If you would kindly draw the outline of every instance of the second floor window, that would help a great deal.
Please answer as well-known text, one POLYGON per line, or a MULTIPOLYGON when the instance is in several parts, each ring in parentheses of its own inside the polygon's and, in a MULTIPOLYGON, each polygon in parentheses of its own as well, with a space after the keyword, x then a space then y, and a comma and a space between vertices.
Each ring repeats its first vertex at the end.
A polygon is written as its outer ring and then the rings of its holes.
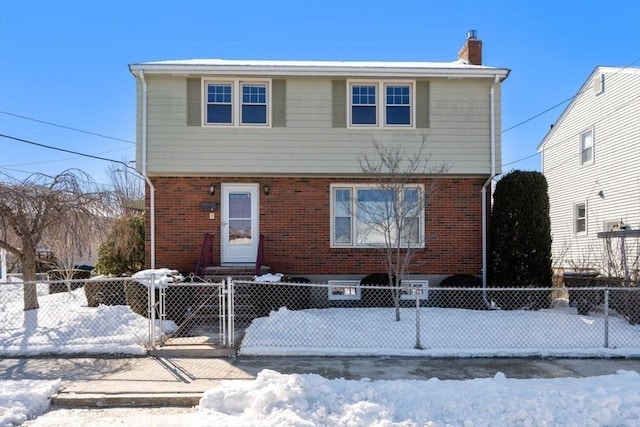
POLYGON ((589 130, 581 134, 580 139, 580 165, 588 165, 594 163, 594 149, 593 130, 589 130))
POLYGON ((270 81, 246 81, 236 80, 234 81, 205 81, 205 97, 204 119, 205 125, 256 126, 270 126, 270 81))
POLYGON ((413 127, 414 103, 413 94, 414 82, 390 82, 384 81, 370 82, 350 81, 349 86, 349 127, 413 127))
POLYGON ((206 123, 225 124, 233 124, 232 105, 232 84, 209 84, 207 87, 207 96, 206 119, 206 123))
POLYGON ((266 84, 242 84, 242 124, 267 124, 267 88, 266 84))

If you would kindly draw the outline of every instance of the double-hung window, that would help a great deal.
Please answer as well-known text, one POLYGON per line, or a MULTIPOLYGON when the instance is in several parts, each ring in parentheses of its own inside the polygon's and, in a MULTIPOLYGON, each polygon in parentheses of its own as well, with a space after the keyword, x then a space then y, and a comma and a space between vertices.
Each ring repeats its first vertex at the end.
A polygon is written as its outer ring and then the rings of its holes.
POLYGON ((230 83, 213 83, 207 85, 206 123, 211 124, 233 124, 233 116, 232 97, 233 85, 230 83))
POLYGON ((576 203, 574 206, 574 234, 586 234, 586 225, 587 221, 586 214, 586 203, 576 203))
POLYGON ((423 189, 420 185, 398 188, 357 184, 336 184, 331 186, 332 208, 331 228, 332 232, 331 241, 332 247, 364 247, 398 245, 402 247, 424 247, 424 212, 423 189))
POLYGON ((242 124, 261 125, 267 125, 267 85, 263 83, 259 84, 253 83, 242 83, 242 124))
POLYGON ((252 81, 234 80, 232 81, 204 81, 206 101, 204 112, 205 125, 211 125, 218 126, 222 125, 241 126, 270 126, 270 81, 252 81))
POLYGON ((349 81, 349 127, 381 127, 385 128, 398 127, 414 127, 414 82, 388 82, 384 81, 368 82, 356 81, 349 81))
POLYGON ((580 165, 591 165, 594 161, 594 145, 593 130, 591 129, 580 134, 580 165))

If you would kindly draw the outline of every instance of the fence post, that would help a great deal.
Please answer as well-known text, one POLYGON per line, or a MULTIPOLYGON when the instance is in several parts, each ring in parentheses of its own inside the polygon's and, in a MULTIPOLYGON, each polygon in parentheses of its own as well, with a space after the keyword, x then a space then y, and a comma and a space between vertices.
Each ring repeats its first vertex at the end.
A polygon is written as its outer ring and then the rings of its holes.
POLYGON ((412 290, 415 296, 416 304, 416 343, 414 347, 416 349, 424 349, 421 345, 420 336, 420 296, 422 292, 421 288, 414 287, 412 290))
POLYGON ((234 295, 234 284, 231 277, 226 278, 228 282, 227 291, 227 297, 228 309, 227 311, 229 319, 228 320, 228 343, 227 347, 234 347, 235 323, 235 318, 234 295))
POLYGON ((155 328, 155 318, 156 320, 155 311, 155 307, 156 303, 155 298, 155 274, 152 273, 150 279, 150 285, 148 289, 149 296, 150 300, 150 311, 151 309, 150 316, 150 336, 152 348, 155 349, 156 345, 155 328))
POLYGON ((605 348, 609 348, 609 289, 607 288, 605 289, 604 298, 604 320, 605 326, 604 324, 605 329, 604 334, 604 346, 605 348))
POLYGON ((221 343, 226 347, 226 306, 225 302, 226 284, 226 280, 223 278, 221 283, 218 287, 218 299, 219 337, 221 343))

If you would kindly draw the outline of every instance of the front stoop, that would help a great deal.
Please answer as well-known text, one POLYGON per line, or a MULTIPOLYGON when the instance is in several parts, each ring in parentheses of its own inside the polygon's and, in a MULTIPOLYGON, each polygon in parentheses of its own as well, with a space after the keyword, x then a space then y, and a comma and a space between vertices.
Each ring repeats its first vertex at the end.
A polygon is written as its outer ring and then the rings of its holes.
MULTIPOLYGON (((256 274, 255 264, 250 264, 248 265, 234 265, 212 266, 206 267, 204 274, 204 279, 213 282, 219 282, 230 277, 236 280, 252 280, 256 274)), ((260 275, 270 273, 270 267, 262 265, 260 269, 260 275)))

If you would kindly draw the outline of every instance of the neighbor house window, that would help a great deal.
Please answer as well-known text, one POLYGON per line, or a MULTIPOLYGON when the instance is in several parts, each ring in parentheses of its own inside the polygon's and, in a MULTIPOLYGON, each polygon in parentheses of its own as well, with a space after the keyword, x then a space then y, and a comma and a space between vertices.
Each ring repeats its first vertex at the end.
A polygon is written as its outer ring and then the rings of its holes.
POLYGON ((353 281, 348 280, 344 281, 329 281, 328 294, 328 300, 359 300, 361 296, 361 289, 359 285, 360 281, 353 281))
POLYGON ((399 243, 401 247, 424 247, 424 208, 422 187, 417 185, 398 189, 388 187, 380 188, 374 185, 337 185, 332 185, 332 215, 331 226, 332 232, 331 243, 332 247, 363 247, 395 245, 399 243))
POLYGON ((371 82, 349 81, 349 127, 413 127, 414 106, 413 95, 414 82, 389 82, 383 81, 371 82))
POLYGON ((260 81, 246 81, 234 80, 232 81, 205 81, 204 86, 206 95, 204 113, 205 125, 260 126, 270 125, 270 82, 260 81))
POLYGON ((577 234, 581 234, 586 233, 586 203, 578 203, 574 205, 574 232, 577 234))
POLYGON ((581 134, 580 139, 580 165, 588 165, 593 163, 594 159, 594 145, 593 130, 589 130, 581 134))

